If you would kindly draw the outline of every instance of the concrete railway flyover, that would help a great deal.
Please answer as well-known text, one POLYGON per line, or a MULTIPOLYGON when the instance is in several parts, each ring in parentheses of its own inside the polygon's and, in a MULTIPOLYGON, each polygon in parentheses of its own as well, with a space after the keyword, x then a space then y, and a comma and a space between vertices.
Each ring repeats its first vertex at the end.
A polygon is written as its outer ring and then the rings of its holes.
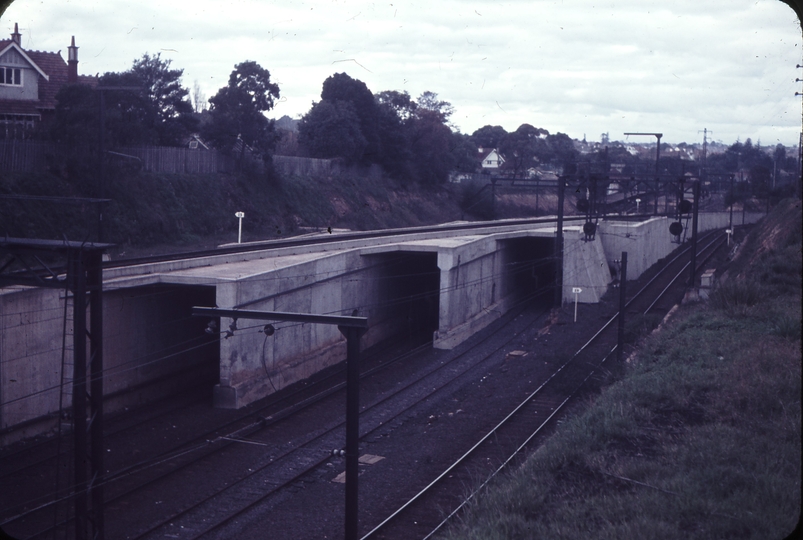
MULTIPOLYGON (((565 221, 562 267, 557 269, 555 218, 546 218, 387 231, 376 234, 325 235, 279 246, 269 243, 247 246, 249 250, 147 262, 107 265, 103 271, 103 380, 105 409, 110 412, 138 405, 189 387, 203 387, 216 407, 239 408, 346 359, 346 341, 336 327, 312 324, 274 323, 275 330, 263 331, 264 322, 204 319, 191 316, 192 306, 215 306, 219 308, 367 316, 369 328, 362 338, 362 348, 393 338, 427 337, 435 348, 453 348, 523 300, 553 303, 555 275, 562 272, 562 301, 574 301, 573 288, 580 287, 579 302, 597 302, 616 279, 616 261, 624 250, 629 256, 628 278, 634 279, 675 248, 666 217, 600 220, 594 239, 588 242, 579 221, 565 221)), ((70 402, 72 383, 71 337, 76 325, 69 315, 72 298, 61 289, 12 286, 0 289, 0 446, 57 427, 60 409, 70 402)), ((729 214, 699 213, 699 231, 728 227, 729 214)), ((763 214, 747 214, 744 223, 756 222, 763 214)))

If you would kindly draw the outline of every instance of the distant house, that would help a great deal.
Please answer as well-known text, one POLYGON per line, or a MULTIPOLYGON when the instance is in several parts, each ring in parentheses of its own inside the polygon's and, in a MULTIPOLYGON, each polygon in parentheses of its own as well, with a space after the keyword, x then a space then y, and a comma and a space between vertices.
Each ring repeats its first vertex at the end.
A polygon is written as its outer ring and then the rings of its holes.
POLYGON ((60 52, 27 51, 21 47, 21 35, 16 24, 10 40, 0 40, 0 130, 4 129, 7 137, 34 127, 38 123, 53 115, 56 105, 56 95, 63 86, 70 83, 97 84, 97 77, 78 76, 78 61, 74 36, 68 49, 68 62, 63 61, 60 52))
POLYGON ((191 134, 187 140, 187 147, 191 150, 209 150, 210 148, 208 144, 207 144, 200 138, 198 134, 191 134))
POLYGON ((494 171, 499 169, 505 161, 497 149, 478 148, 478 153, 480 164, 483 170, 487 170, 494 171))

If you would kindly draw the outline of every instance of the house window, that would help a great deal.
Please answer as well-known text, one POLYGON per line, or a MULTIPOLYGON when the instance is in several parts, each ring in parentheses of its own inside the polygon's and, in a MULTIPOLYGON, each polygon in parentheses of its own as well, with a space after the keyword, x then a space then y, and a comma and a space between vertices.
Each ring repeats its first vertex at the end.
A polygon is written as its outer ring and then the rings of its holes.
POLYGON ((21 68, 0 68, 0 84, 9 85, 21 85, 21 68))

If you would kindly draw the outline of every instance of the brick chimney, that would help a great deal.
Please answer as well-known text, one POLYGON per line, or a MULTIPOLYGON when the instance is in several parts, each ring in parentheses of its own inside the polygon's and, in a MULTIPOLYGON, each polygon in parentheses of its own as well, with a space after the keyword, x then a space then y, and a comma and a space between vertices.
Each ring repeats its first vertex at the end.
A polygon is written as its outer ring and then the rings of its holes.
POLYGON ((15 25, 14 33, 11 34, 12 41, 16 43, 19 46, 21 46, 21 35, 18 30, 18 25, 16 22, 15 25))
POLYGON ((75 40, 73 35, 72 38, 71 44, 68 48, 68 76, 67 83, 78 83, 78 73, 77 69, 78 63, 78 57, 77 53, 78 47, 75 46, 75 40))

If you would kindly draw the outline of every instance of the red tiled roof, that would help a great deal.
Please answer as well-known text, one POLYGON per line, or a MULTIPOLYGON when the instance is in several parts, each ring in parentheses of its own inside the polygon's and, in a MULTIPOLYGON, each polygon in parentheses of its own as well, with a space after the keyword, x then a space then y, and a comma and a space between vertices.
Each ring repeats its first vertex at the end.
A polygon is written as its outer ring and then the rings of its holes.
MULTIPOLYGON (((56 105, 56 95, 63 85, 67 85, 68 71, 68 65, 59 53, 26 50, 25 53, 42 71, 48 75, 49 81, 39 76, 39 86, 38 90, 39 100, 35 102, 31 101, 27 102, 12 100, 0 100, 0 112, 15 114, 29 114, 26 112, 19 112, 10 109, 26 110, 32 106, 35 113, 39 110, 54 110, 56 105)), ((97 86, 97 77, 91 76, 79 76, 78 83, 97 86)), ((9 45, 12 40, 0 40, 0 51, 9 45)))
POLYGON ((37 101, 14 100, 0 99, 0 115, 4 114, 27 115, 38 115, 41 113, 37 108, 37 101))

